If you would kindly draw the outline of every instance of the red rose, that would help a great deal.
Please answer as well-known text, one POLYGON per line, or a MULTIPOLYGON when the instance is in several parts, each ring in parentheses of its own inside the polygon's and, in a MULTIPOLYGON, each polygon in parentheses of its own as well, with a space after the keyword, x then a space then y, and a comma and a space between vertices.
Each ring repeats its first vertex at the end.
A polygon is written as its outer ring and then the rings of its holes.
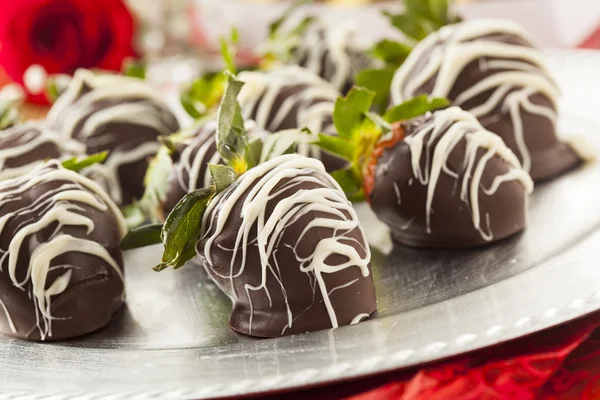
MULTIPOLYGON (((25 72, 29 69, 29 78, 34 70, 36 77, 40 78, 44 71, 48 74, 64 73, 71 74, 79 67, 112 70, 119 70, 124 59, 134 55, 132 44, 134 29, 133 18, 122 0, 9 0, 0 2, 0 64, 14 81, 23 84, 25 72)), ((44 93, 35 93, 39 87, 30 91, 31 100, 38 103, 47 101, 44 93)))

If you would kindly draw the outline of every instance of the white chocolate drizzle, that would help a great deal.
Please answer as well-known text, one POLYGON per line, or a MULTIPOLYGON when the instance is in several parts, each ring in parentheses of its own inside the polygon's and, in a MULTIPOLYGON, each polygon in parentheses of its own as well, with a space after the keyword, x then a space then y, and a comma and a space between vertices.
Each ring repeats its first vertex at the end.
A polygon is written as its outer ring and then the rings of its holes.
POLYGON ((16 167, 8 167, 7 162, 11 160, 17 160, 25 158, 29 154, 42 147, 51 146, 55 148, 56 152, 64 158, 85 154, 85 146, 76 141, 62 137, 43 123, 32 121, 27 121, 2 131, 0 134, 0 139, 2 143, 0 147, 0 180, 8 179, 20 176, 29 172, 42 164, 46 158, 54 157, 56 154, 40 154, 41 158, 26 164, 16 167))
MULTIPOLYGON (((61 231, 64 226, 83 226, 88 234, 95 230, 94 221, 83 213, 82 204, 110 214, 117 223, 116 229, 121 239, 126 234, 127 230, 124 220, 117 206, 97 184, 74 172, 63 169, 57 161, 50 161, 24 176, 0 182, 0 231, 4 230, 15 218, 30 215, 32 219, 18 227, 12 238, 8 247, 0 249, 0 271, 7 273, 13 286, 21 290, 31 290, 28 294, 34 308, 37 322, 36 326, 42 340, 52 336, 52 321, 56 319, 52 314, 52 297, 63 293, 69 286, 72 269, 78 266, 51 266, 52 261, 61 255, 71 252, 85 253, 99 258, 115 270, 116 274, 123 280, 123 273, 119 264, 102 245, 92 240, 72 236, 61 231), (30 257, 29 264, 21 280, 17 279, 18 258, 23 246, 27 246, 30 257), (61 182, 61 186, 47 191, 34 199, 27 199, 28 191, 34 190, 38 186, 51 182, 61 182), (54 231, 46 242, 40 244, 36 239, 36 233, 55 225, 54 231), (47 278, 50 271, 59 267, 67 270, 48 286, 47 278), (23 203, 22 207, 9 211, 4 211, 4 207, 19 207, 19 202, 23 203)), ((9 311, 0 298, 0 302, 13 332, 17 332, 9 311)))
POLYGON ((464 159, 461 169, 463 175, 460 190, 460 199, 468 206, 474 228, 479 232, 484 240, 491 241, 494 237, 489 222, 489 215, 481 215, 479 204, 480 192, 489 196, 494 195, 503 182, 518 181, 525 187, 525 197, 533 191, 533 182, 515 155, 504 143, 500 137, 484 129, 475 116, 455 106, 432 114, 430 119, 422 125, 412 134, 404 139, 410 149, 412 170, 415 178, 423 185, 427 186, 426 211, 426 231, 431 234, 431 223, 432 207, 437 183, 442 173, 459 180, 458 171, 451 171, 447 165, 448 158, 459 142, 464 139, 466 143, 464 159), (490 159, 497 156, 502 158, 511 169, 505 174, 496 176, 488 189, 482 186, 483 173, 490 159), (478 158, 478 150, 485 150, 484 155, 478 158), (482 217, 486 222, 485 227, 482 223, 482 217))
POLYGON ((160 147, 159 143, 154 141, 144 143, 129 151, 121 150, 119 146, 112 151, 109 156, 103 164, 95 164, 83 170, 81 173, 99 184, 110 196, 117 204, 123 204, 123 191, 119 181, 119 167, 141 160, 150 158, 155 155, 160 147))
POLYGON ((354 48, 356 28, 353 24, 348 22, 332 27, 328 26, 322 23, 317 23, 309 28, 305 34, 299 41, 293 52, 289 63, 300 65, 328 81, 339 91, 343 91, 353 80, 355 71, 352 54, 359 51, 354 48))
POLYGON ((110 153, 105 165, 95 167, 95 174, 103 176, 108 191, 117 203, 121 203, 123 198, 122 189, 118 177, 119 167, 146 159, 156 153, 159 147, 156 137, 171 134, 179 129, 178 122, 160 93, 142 80, 116 75, 96 74, 88 70, 77 70, 71 83, 49 111, 48 120, 61 134, 84 143, 89 148, 109 149, 110 153), (120 124, 149 129, 155 135, 122 137, 127 132, 121 129, 117 132, 112 132, 106 128, 112 124, 120 124))
POLYGON ((511 119, 518 152, 523 168, 529 172, 531 168, 531 155, 525 143, 525 136, 521 115, 522 111, 548 118, 554 125, 556 121, 556 109, 559 92, 547 69, 543 55, 535 46, 535 40, 520 26, 510 21, 496 20, 477 20, 444 27, 437 32, 431 34, 414 48, 407 60, 396 72, 391 87, 392 103, 399 104, 419 94, 421 89, 430 81, 434 79, 434 85, 429 94, 436 97, 448 97, 452 90, 461 72, 474 61, 478 61, 480 71, 490 73, 458 95, 453 100, 453 105, 462 106, 476 97, 491 91, 493 92, 484 103, 467 109, 485 124, 503 116, 491 114, 500 107, 501 113, 511 119), (531 46, 503 43, 485 36, 498 35, 510 35, 517 38, 531 46), (551 107, 543 107, 532 103, 529 97, 539 93, 549 100, 551 107), (425 58, 427 63, 418 71, 415 70, 425 58))
POLYGON ((181 153, 179 162, 175 167, 179 186, 186 192, 190 192, 203 187, 208 187, 211 183, 211 178, 210 171, 207 167, 207 164, 221 164, 221 158, 219 154, 216 150, 216 121, 210 121, 201 127, 199 131, 189 142, 181 153), (200 180, 200 173, 203 167, 205 167, 205 172, 201 182, 200 187, 197 187, 200 180), (211 146, 215 146, 214 151, 210 152, 211 146), (187 176, 187 180, 183 179, 187 176))
MULTIPOLYGON (((246 82, 239 95, 238 100, 247 120, 253 118, 259 127, 270 132, 277 132, 284 129, 307 128, 314 133, 325 133, 332 134, 336 133, 332 120, 333 111, 339 92, 331 85, 308 70, 297 66, 286 66, 267 72, 243 72, 238 75, 240 80, 246 82), (297 113, 295 120, 297 126, 282 126, 283 121, 293 112, 297 113), (279 94, 295 87, 299 87, 279 104, 275 102, 279 94), (270 119, 273 110, 277 110, 274 117, 270 119)), ((320 159, 320 151, 318 147, 305 144, 298 144, 298 153, 310 157, 320 159)))
MULTIPOLYGON (((287 306, 288 322, 282 333, 293 325, 294 319, 298 317, 293 315, 281 277, 280 268, 298 268, 307 275, 313 289, 320 291, 329 316, 332 328, 339 327, 335 310, 328 295, 337 289, 354 284, 357 280, 344 284, 339 287, 328 289, 323 278, 324 274, 333 274, 348 268, 359 268, 363 278, 369 276, 370 250, 354 209, 335 180, 325 172, 323 164, 317 160, 293 154, 281 156, 261 164, 245 173, 237 185, 219 194, 209 205, 203 218, 204 246, 203 253, 212 272, 222 278, 230 280, 231 294, 234 300, 239 298, 234 285, 234 279, 240 276, 246 267, 247 246, 255 244, 260 254, 261 282, 255 286, 245 283, 245 293, 250 303, 250 334, 252 329, 253 304, 250 292, 264 290, 270 299, 266 281, 272 276, 279 284, 287 306), (213 243, 223 231, 225 224, 231 216, 232 211, 246 193, 242 207, 241 224, 233 248, 229 273, 224 275, 214 270, 212 256, 213 243), (325 213, 332 216, 314 218, 304 229, 295 244, 287 243, 283 245, 293 249, 298 265, 278 265, 276 253, 287 227, 305 215, 313 212, 325 213), (318 227, 333 228, 333 236, 319 241, 312 254, 303 258, 296 252, 296 247, 311 230, 318 227), (280 194, 306 182, 319 185, 314 189, 297 191, 278 202, 271 214, 266 213, 268 203, 280 194), (327 265, 326 260, 333 254, 344 255, 348 261, 338 265, 327 265), (347 235, 357 228, 363 237, 360 243, 347 235), (356 242, 366 253, 362 258, 356 248, 350 245, 349 241, 356 242), (254 225, 258 228, 256 238, 251 240, 251 231, 254 225), (314 176, 317 172, 321 179, 327 179, 330 186, 314 176), (236 261, 240 263, 239 271, 234 271, 236 261)), ((356 317, 362 319, 363 313, 356 317)))

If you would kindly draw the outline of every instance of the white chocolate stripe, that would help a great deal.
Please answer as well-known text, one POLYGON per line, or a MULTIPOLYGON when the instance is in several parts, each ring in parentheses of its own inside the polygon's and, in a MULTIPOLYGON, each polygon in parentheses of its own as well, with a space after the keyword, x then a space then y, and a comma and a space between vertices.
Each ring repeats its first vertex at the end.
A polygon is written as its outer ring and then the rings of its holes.
MULTIPOLYGON (((52 326, 51 297, 62 293, 67 289, 71 274, 70 268, 61 275, 46 289, 46 284, 51 262, 58 256, 71 252, 80 252, 98 257, 114 269, 118 276, 123 280, 123 275, 117 262, 100 244, 85 238, 78 238, 60 232, 62 226, 83 226, 89 235, 95 228, 93 220, 81 212, 84 210, 77 204, 83 204, 101 211, 110 211, 117 223, 121 239, 125 235, 127 230, 124 219, 115 203, 92 181, 74 172, 63 169, 57 161, 51 161, 25 176, 0 182, 0 210, 8 204, 21 201, 28 190, 34 190, 36 186, 51 182, 66 182, 59 187, 42 194, 30 204, 4 214, 0 219, 0 232, 15 218, 25 216, 28 223, 21 224, 12 238, 7 249, 1 249, 0 266, 7 262, 9 275, 13 286, 24 290, 26 282, 31 282, 32 292, 29 294, 35 308, 37 325, 42 340, 52 335, 52 326), (28 245, 31 252, 29 264, 23 279, 18 281, 17 274, 18 257, 24 245, 28 245), (50 226, 56 226, 47 242, 38 243, 35 234, 50 226), (28 215, 39 218, 33 220, 28 215)), ((0 300, 12 330, 16 331, 8 310, 0 300)))
POLYGON ((532 46, 536 45, 535 40, 519 26, 509 21, 491 20, 467 21, 466 22, 445 27, 439 31, 430 35, 416 46, 406 61, 395 73, 391 87, 392 103, 398 104, 413 97, 433 79, 433 87, 428 94, 438 97, 449 97, 458 78, 468 64, 478 61, 480 72, 489 74, 460 93, 454 94, 453 105, 462 106, 471 100, 491 90, 493 94, 482 104, 471 106, 467 109, 487 124, 503 115, 491 115, 495 110, 502 109, 512 121, 514 136, 523 167, 528 172, 531 167, 531 157, 525 143, 521 115, 523 111, 545 116, 554 121, 555 113, 552 108, 533 105, 528 97, 538 94, 544 96, 556 109, 559 90, 550 76, 542 53, 534 47, 505 43, 486 36, 495 35, 511 35, 532 46))
POLYGON ((321 162, 294 154, 282 156, 266 162, 246 172, 233 187, 219 194, 209 205, 203 219, 204 245, 203 254, 212 270, 212 244, 222 232, 233 209, 246 193, 242 206, 241 225, 236 237, 229 274, 221 277, 230 280, 231 292, 234 299, 238 298, 233 282, 234 278, 239 277, 246 266, 246 253, 252 228, 256 225, 257 233, 256 242, 261 262, 261 282, 256 285, 245 284, 246 295, 250 302, 250 334, 252 329, 252 316, 254 311, 250 291, 267 290, 267 281, 270 271, 280 285, 288 312, 288 327, 292 326, 294 320, 285 290, 279 277, 279 266, 270 263, 287 227, 308 213, 318 212, 329 214, 332 218, 321 217, 312 220, 300 234, 296 246, 313 228, 324 227, 333 228, 335 236, 320 240, 313 253, 301 258, 294 247, 292 248, 301 271, 314 276, 326 307, 333 328, 338 326, 337 316, 329 298, 330 291, 326 286, 323 275, 335 273, 347 268, 358 267, 363 277, 369 276, 370 249, 365 247, 365 256, 361 257, 355 248, 344 241, 352 240, 345 236, 355 229, 359 229, 364 239, 364 233, 361 228, 354 210, 337 183, 327 174, 321 162), (304 182, 320 184, 320 188, 309 190, 299 190, 279 201, 271 213, 266 215, 267 204, 279 195, 304 182), (326 260, 333 254, 339 254, 347 257, 347 261, 339 265, 327 265, 326 260), (335 188, 324 185, 322 181, 308 174, 317 171, 335 188), (239 261, 240 271, 234 271, 234 264, 239 261), (238 258, 238 248, 242 254, 238 258), (288 181, 281 186, 282 180, 288 181))
MULTIPOLYGON (((516 156, 504 143, 500 137, 484 129, 473 115, 455 106, 447 109, 433 113, 432 118, 411 135, 405 138, 411 153, 411 164, 414 175, 423 185, 427 185, 426 214, 426 231, 431 234, 431 219, 433 200, 438 180, 445 169, 448 158, 457 144, 464 138, 467 142, 464 159, 463 170, 464 177, 462 181, 460 198, 469 206, 473 225, 487 242, 493 239, 492 230, 485 231, 481 224, 481 213, 479 207, 479 194, 483 172, 489 160, 495 156, 501 157, 511 168, 510 172, 495 178, 489 189, 483 189, 483 193, 487 195, 493 195, 503 182, 517 181, 524 185, 526 195, 533 191, 533 183, 528 173, 523 170, 516 156), (443 133, 433 152, 433 159, 424 163, 422 159, 425 139, 431 144, 443 133), (477 160, 478 149, 486 150, 485 154, 477 160)), ((457 176, 455 171, 452 176, 457 176)))
MULTIPOLYGON (((327 82, 312 73, 306 69, 295 66, 287 66, 267 72, 243 72, 239 74, 239 79, 246 82, 237 98, 247 119, 253 111, 256 124, 261 128, 271 132, 276 132, 284 128, 280 125, 292 112, 296 112, 297 126, 288 128, 307 128, 316 133, 335 133, 332 118, 335 103, 340 93, 327 82), (279 104, 274 103, 280 93, 288 88, 301 85, 305 87, 290 95, 279 104), (273 110, 277 110, 274 117, 269 122, 269 117, 273 110)), ((320 158, 320 151, 317 147, 304 144, 298 147, 298 153, 315 158, 320 158)))

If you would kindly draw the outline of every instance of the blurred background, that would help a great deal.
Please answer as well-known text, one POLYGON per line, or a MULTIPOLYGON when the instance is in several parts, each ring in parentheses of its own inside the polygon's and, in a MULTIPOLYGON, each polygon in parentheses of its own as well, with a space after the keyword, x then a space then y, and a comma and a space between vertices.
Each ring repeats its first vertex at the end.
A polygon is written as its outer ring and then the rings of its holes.
MULTIPOLYGON (((183 39, 203 49, 215 49, 219 36, 228 33, 231 26, 235 24, 243 35, 241 35, 242 46, 250 50, 264 39, 267 33, 267 23, 281 13, 290 2, 273 0, 128 0, 133 9, 150 25, 159 28, 173 40, 183 39), (154 7, 147 7, 150 2, 154 7)), ((600 47, 600 40, 594 37, 596 30, 600 28, 600 1, 596 0, 457 0, 455 4, 458 10, 466 19, 486 17, 513 19, 522 24, 537 37, 543 46, 555 48, 574 47, 600 47)), ((400 7, 402 1, 332 0, 328 1, 316 1, 306 9, 317 10, 334 24, 349 19, 359 20, 365 29, 362 33, 366 39, 376 38, 388 33, 381 29, 385 25, 379 14, 379 10, 400 7)), ((148 43, 166 45, 174 41, 160 39, 158 34, 148 37, 148 43)))
MULTIPOLYGON (((71 73, 78 67, 119 70, 123 60, 130 58, 142 59, 149 65, 148 78, 158 85, 177 85, 191 80, 220 61, 219 52, 219 37, 230 34, 232 26, 238 27, 240 40, 238 55, 241 63, 253 61, 259 45, 266 37, 269 22, 278 17, 293 1, 273 0, 26 0, 14 1, 4 0, 0 5, 0 86, 13 82, 27 88, 27 78, 34 90, 28 90, 28 105, 24 106, 29 116, 43 115, 47 102, 40 92, 46 76, 61 73, 71 73)), ((459 14, 466 19, 486 17, 513 19, 525 26, 545 48, 577 48, 600 49, 600 0, 456 0, 453 4, 459 14)), ((398 12, 402 7, 402 0, 388 1, 358 0, 316 0, 302 8, 303 12, 319 15, 331 24, 352 22, 359 27, 357 39, 368 44, 384 36, 397 37, 401 33, 389 27, 380 11, 387 9, 398 12)))

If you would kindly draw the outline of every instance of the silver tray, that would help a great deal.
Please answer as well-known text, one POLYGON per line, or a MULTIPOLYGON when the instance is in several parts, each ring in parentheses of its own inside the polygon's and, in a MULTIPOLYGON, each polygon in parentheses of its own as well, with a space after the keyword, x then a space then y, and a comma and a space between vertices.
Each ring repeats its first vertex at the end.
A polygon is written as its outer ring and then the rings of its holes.
MULTIPOLYGON (((525 233, 488 248, 471 251, 425 251, 396 247, 387 255, 374 251, 373 271, 378 291, 378 314, 374 319, 350 327, 270 340, 257 340, 236 334, 226 326, 231 302, 208 280, 201 268, 189 266, 179 271, 154 272, 149 268, 159 260, 160 249, 156 247, 132 251, 126 255, 128 301, 126 306, 106 329, 80 339, 54 343, 31 343, 0 336, 0 399, 76 398, 81 399, 179 399, 229 396, 283 390, 353 378, 439 359, 506 341, 576 318, 600 308, 600 163, 593 162, 553 182, 538 186, 531 200, 530 226, 525 233)), ((600 55, 576 52, 548 54, 554 71, 563 84, 564 96, 561 131, 580 133, 597 145, 600 140, 600 117, 594 114, 600 106, 600 55)), ((376 232, 377 228, 367 226, 366 232, 376 232)))

